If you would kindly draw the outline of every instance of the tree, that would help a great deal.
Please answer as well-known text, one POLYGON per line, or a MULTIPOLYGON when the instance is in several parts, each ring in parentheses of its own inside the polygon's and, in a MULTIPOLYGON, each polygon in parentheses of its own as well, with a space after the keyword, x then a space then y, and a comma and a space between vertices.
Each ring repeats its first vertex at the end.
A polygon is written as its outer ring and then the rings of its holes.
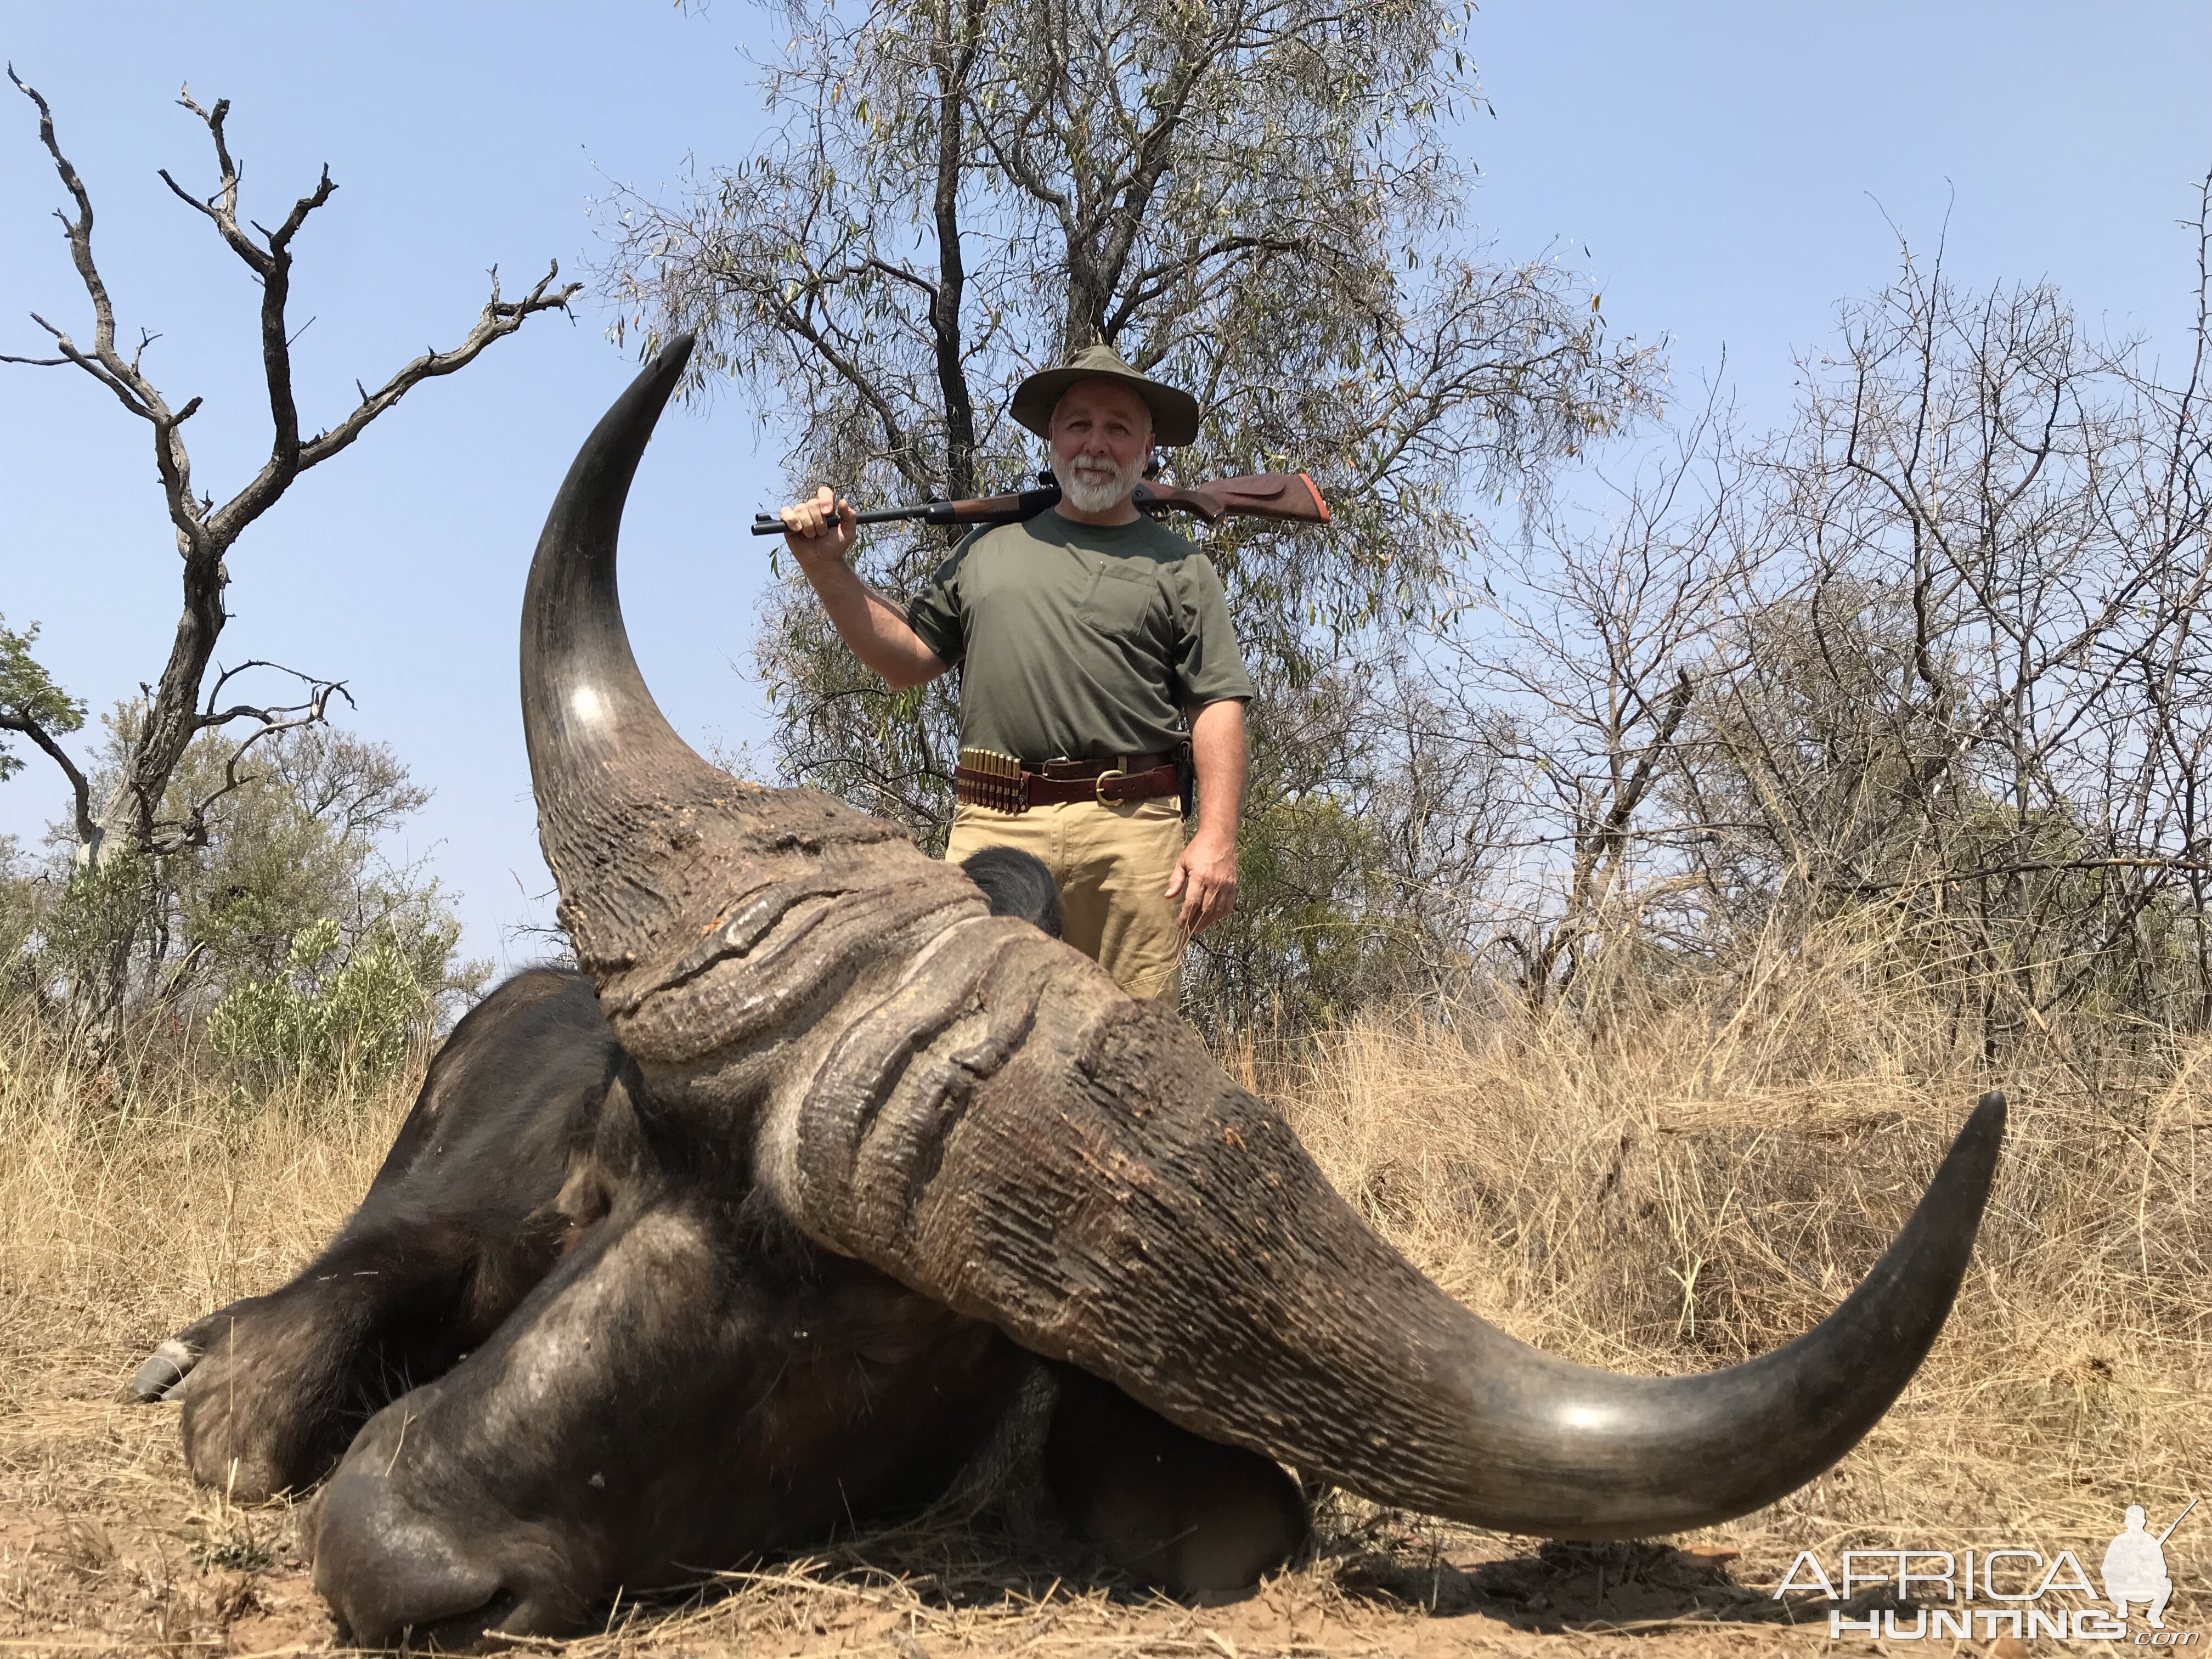
MULTIPOLYGON (((36 622, 20 632, 8 629, 0 617, 0 732, 13 732, 27 736, 62 768, 76 792, 80 827, 88 823, 88 794, 81 774, 57 739, 82 729, 86 710, 83 702, 69 696, 30 653, 40 630, 36 622)), ((23 768, 21 757, 0 744, 0 781, 13 776, 23 768)))
MULTIPOLYGON (((1041 452, 1004 414, 1015 380, 1073 347, 1103 339, 1141 369, 1194 390, 1207 413, 1203 439, 1168 460, 1178 478, 1302 465, 1320 479, 1337 514, 1327 534, 1245 524, 1210 537, 1263 698, 1254 734, 1255 822, 1322 824, 1327 815, 1267 812, 1310 756, 1278 765, 1279 743, 1304 721, 1269 722, 1267 706, 1375 651, 1484 536, 1466 507, 1469 485, 1535 482, 1552 462, 1651 404, 1657 361, 1650 349, 1607 344, 1595 297, 1554 262, 1500 265, 1462 242, 1459 221, 1469 180, 1444 148, 1439 121, 1474 100, 1455 9, 1432 0, 1394 0, 1349 10, 1310 0, 1012 4, 1009 0, 874 0, 854 19, 805 0, 784 8, 796 40, 767 91, 786 122, 763 150, 665 205, 624 192, 610 275, 630 327, 702 329, 699 372, 734 374, 774 412, 794 488, 827 478, 856 496, 891 501, 1012 484, 1041 452)), ((787 586, 758 636, 784 772, 906 822, 929 844, 948 820, 951 703, 945 687, 894 694, 850 659, 803 588, 787 586)), ((907 591, 946 549, 923 532, 864 544, 863 573, 892 592, 907 591)))
POLYGON ((1480 592, 1428 644, 1442 699, 1457 709, 1462 740, 1495 749, 1504 828, 1492 849, 1520 867, 1515 891, 1494 896, 1486 942, 1509 963, 1509 975, 1536 1006, 1567 992, 1614 939, 1652 927, 1675 893, 1690 884, 1674 855, 1708 829, 1692 811, 1656 814, 1668 786, 1691 763, 1681 751, 1684 722, 1701 699, 1700 684, 1727 671, 1720 629, 1756 593, 1759 550, 1732 534, 1737 485, 1727 459, 1723 412, 1710 407, 1665 458, 1655 458, 1594 533, 1550 512, 1533 514, 1526 544, 1492 561, 1480 592), (1723 452, 1715 477, 1705 476, 1717 448, 1723 452))
POLYGON ((28 947, 38 925, 39 896, 35 877, 27 866, 15 836, 0 836, 0 989, 21 991, 28 947))
POLYGON ((1504 811, 1513 797, 1501 770, 1510 735, 1451 702, 1421 662, 1399 652, 1374 661, 1342 663, 1303 686, 1279 688, 1262 700, 1268 785, 1252 801, 1240 851, 1240 902, 1231 915, 1195 939, 1185 967, 1188 1017, 1215 1034, 1256 1023, 1281 1032, 1347 1017, 1367 1003, 1443 1002, 1466 985, 1483 896, 1510 828, 1504 811))
POLYGON ((1751 467, 1769 493, 1762 531, 1794 574, 1773 605, 1741 619, 1742 667, 1713 708, 1718 746, 1710 779, 1753 829, 1734 848, 1826 909, 1872 904, 1907 916, 1942 942, 1933 953, 1975 968, 1991 1047, 2070 1006, 2130 1007, 2158 1018, 2212 1019, 2212 940, 2207 940, 2212 687, 2203 669, 2212 568, 2212 434, 2207 407, 2210 179, 2198 208, 2196 337, 2179 380, 2163 380, 2142 362, 2139 342, 2095 340, 2047 284, 1966 291, 1907 256, 1897 279, 1875 299, 1846 307, 1838 345, 1806 369, 1798 422, 1751 467))
MULTIPOLYGON (((204 108, 186 90, 177 101, 204 125, 214 146, 216 186, 205 198, 190 193, 164 170, 161 176, 178 198, 205 218, 260 286, 259 350, 272 424, 269 455, 251 477, 220 506, 196 485, 184 429, 202 400, 173 404, 146 372, 143 356, 155 337, 143 331, 135 347, 119 345, 116 307, 94 260, 91 195, 59 144, 48 102, 9 68, 9 79, 39 112, 39 132, 72 205, 57 213, 93 313, 89 345, 34 313, 32 319, 52 338, 55 356, 0 356, 0 362, 79 368, 113 394, 129 413, 146 422, 182 567, 182 607, 173 647, 104 797, 97 799, 57 739, 68 732, 67 704, 17 696, 10 681, 0 723, 28 737, 61 766, 71 786, 79 864, 94 872, 120 846, 135 860, 164 855, 204 837, 211 797, 177 798, 170 784, 195 739, 247 723, 252 729, 234 749, 234 761, 268 737, 320 721, 340 683, 313 675, 291 674, 304 688, 295 703, 223 700, 232 678, 249 671, 277 669, 270 662, 247 662, 221 674, 204 702, 203 690, 225 621, 226 554, 304 473, 339 454, 418 384, 459 371, 537 313, 565 309, 580 284, 556 287, 556 264, 519 301, 502 298, 494 270, 491 296, 459 344, 414 357, 374 391, 356 383, 360 401, 333 425, 306 436, 295 391, 287 313, 296 236, 337 187, 326 169, 272 230, 240 219, 240 173, 227 137, 228 100, 204 108)), ((107 1009, 119 1008, 125 987, 118 977, 88 988, 107 1009)), ((217 789, 236 787, 236 765, 223 768, 217 789)), ((0 643, 0 662, 28 659, 0 643)))
MULTIPOLYGON (((252 1065, 271 1060, 286 1076, 329 1048, 313 1037, 317 1017, 362 1012, 362 995, 380 1016, 372 1045, 380 1064, 412 1025, 425 1025, 482 981, 489 964, 453 960, 461 929, 437 883, 419 866, 395 868, 381 853, 382 840, 430 799, 390 750, 326 724, 273 734, 257 749, 252 770, 234 775, 233 745, 216 732, 198 738, 172 776, 167 815, 189 799, 206 802, 197 838, 152 854, 129 848, 94 868, 52 871, 28 891, 9 889, 10 862, 0 859, 0 942, 30 989, 81 1006, 77 982, 106 978, 118 958, 138 964, 146 1002, 166 1013, 198 1018, 229 1007, 223 1025, 228 1050, 252 1065), (313 994, 318 985, 347 992, 327 1007, 313 994)), ((143 705, 126 702, 106 720, 106 747, 89 781, 95 793, 107 788, 138 742, 143 705)))
POLYGON ((2145 1031, 2212 1024, 2212 686, 2203 641, 2212 604, 2212 431, 2204 389, 2212 337, 2212 237, 2199 211, 2196 337, 2176 376, 2160 377, 2136 341, 2094 338, 2048 285, 1966 289, 1910 256, 1881 293, 1844 307, 1838 339, 1801 364, 1801 405, 1791 426, 1749 446, 1714 425, 1632 490, 1600 533, 1538 535, 1525 557, 1494 562, 1480 625, 1430 641, 1424 659, 1473 695, 1460 714, 1468 744, 1507 740, 1513 875, 1471 906, 1534 998, 1567 997, 1583 1010, 1656 968, 1741 975, 1800 951, 1824 927, 1870 941, 1868 960, 1943 1000, 1991 1056, 2074 1014, 2145 1031))

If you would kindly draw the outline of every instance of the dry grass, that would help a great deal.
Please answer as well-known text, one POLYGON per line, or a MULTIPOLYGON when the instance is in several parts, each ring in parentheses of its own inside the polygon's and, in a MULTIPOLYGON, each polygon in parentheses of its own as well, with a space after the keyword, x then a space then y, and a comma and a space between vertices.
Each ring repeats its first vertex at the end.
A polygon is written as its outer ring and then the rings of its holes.
MULTIPOLYGON (((1996 1067, 1956 1033, 1936 1000, 1886 985, 1878 963, 1844 945, 1748 972, 1726 993, 1618 1007, 1595 1029, 1502 1007, 1467 1011, 1450 1025, 1374 1020, 1286 1054, 1243 1053, 1231 1062, 1281 1103, 1331 1176, 1423 1267, 1486 1315, 1558 1353, 1652 1372, 1711 1368, 1771 1346, 1818 1319, 1881 1250, 1979 1089, 2004 1086, 2015 1105, 2002 1182, 1952 1327, 1900 1406, 1839 1468, 1775 1507, 1695 1541, 1741 1551, 1732 1574, 1669 1550, 1547 1548, 1336 1504, 1318 1557, 1236 1607, 1200 1610, 1054 1581, 1054 1565, 945 1527, 876 1537, 645 1607, 617 1606, 584 1652, 1156 1653, 1581 1651, 1639 1635, 1646 1653, 1826 1650, 1825 1628, 1785 1633, 1763 1595, 1797 1549, 1886 1544, 2070 1547, 2092 1565, 2130 1500, 2167 1517, 2212 1478, 2212 1410, 2207 1407, 2212 1044, 2147 1031, 2051 1030, 1996 1067)), ((0 1650, 249 1651, 328 1642, 283 1511, 242 1512, 185 1486, 170 1411, 115 1405, 111 1391, 146 1346, 206 1307, 281 1280, 333 1228, 365 1185, 409 1097, 409 1079, 362 1097, 298 1095, 253 1113, 225 1103, 191 1053, 147 1066, 119 1109, 110 1084, 77 1078, 33 1023, 0 1029, 0 1650)), ((2167 1546, 2180 1595, 2168 1624, 2191 1627, 2212 1523, 2191 1522, 2167 1546)))

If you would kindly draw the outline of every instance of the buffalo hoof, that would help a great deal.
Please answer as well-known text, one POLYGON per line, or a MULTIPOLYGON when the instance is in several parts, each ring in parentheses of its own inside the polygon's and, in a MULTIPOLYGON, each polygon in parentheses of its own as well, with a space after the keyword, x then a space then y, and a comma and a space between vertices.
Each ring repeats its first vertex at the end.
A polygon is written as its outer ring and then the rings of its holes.
POLYGON ((140 1403, 181 1400, 187 1379, 200 1357, 199 1352, 175 1337, 162 1341, 137 1369, 125 1389, 126 1398, 140 1403))
POLYGON ((198 1484, 222 1491, 237 1503, 260 1503, 287 1491, 302 1491, 319 1480, 338 1459, 359 1420, 351 1409, 348 1370, 354 1350, 346 1341, 334 1340, 315 1303, 283 1295, 244 1299, 190 1326, 173 1340, 196 1356, 187 1379, 175 1388, 184 1407, 180 1431, 186 1467, 198 1484))

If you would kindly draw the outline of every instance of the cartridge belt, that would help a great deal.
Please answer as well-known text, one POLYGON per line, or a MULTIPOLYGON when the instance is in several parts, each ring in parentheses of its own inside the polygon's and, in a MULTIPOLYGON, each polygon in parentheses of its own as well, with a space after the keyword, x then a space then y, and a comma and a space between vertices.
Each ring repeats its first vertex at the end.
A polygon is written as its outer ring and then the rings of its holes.
POLYGON ((954 770, 954 793, 958 802, 1015 814, 1036 805, 1087 801, 1109 804, 1175 796, 1180 793, 1179 753, 1173 751, 1082 761, 1062 759, 1031 763, 989 750, 964 747, 954 770))

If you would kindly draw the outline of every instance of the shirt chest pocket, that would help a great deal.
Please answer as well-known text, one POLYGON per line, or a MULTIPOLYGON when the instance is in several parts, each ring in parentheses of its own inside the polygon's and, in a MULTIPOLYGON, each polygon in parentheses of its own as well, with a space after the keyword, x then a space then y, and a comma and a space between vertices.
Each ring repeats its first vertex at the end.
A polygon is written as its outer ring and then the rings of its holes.
POLYGON ((1160 592, 1157 574, 1148 564, 1106 562, 1097 567, 1080 608, 1084 619, 1102 632, 1110 635, 1132 635, 1144 629, 1160 592))

